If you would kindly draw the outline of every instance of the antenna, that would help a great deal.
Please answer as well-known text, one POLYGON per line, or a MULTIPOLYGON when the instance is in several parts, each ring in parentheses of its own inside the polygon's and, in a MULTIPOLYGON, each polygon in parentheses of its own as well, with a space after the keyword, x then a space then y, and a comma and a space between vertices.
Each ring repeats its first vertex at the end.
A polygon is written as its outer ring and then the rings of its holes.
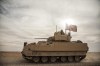
POLYGON ((56 33, 57 31, 57 24, 56 26, 56 33))
POLYGON ((66 33, 66 28, 65 30, 65 35, 66 33))

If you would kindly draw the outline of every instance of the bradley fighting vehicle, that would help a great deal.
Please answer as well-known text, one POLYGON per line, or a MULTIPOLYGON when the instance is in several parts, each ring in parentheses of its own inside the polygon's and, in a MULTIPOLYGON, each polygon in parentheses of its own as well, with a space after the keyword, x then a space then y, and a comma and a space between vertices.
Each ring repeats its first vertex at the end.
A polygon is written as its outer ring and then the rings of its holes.
MULTIPOLYGON (((69 62, 78 62, 85 58, 86 56, 86 52, 87 54, 88 48, 87 43, 83 43, 83 42, 79 40, 75 41, 71 41, 71 37, 72 38, 70 34, 70 31, 69 32, 69 33, 64 32, 66 33, 64 33, 62 29, 61 31, 57 31, 53 34, 55 35, 48 38, 47 37, 47 41, 38 41, 36 44, 35 42, 27 44, 27 42, 24 42, 24 46, 22 52, 21 52, 24 59, 29 60, 35 62, 55 62, 59 60, 59 61, 64 62, 68 61, 69 62)), ((71 30, 72 30, 76 27, 72 27, 75 25, 73 25, 70 30, 71 30)))

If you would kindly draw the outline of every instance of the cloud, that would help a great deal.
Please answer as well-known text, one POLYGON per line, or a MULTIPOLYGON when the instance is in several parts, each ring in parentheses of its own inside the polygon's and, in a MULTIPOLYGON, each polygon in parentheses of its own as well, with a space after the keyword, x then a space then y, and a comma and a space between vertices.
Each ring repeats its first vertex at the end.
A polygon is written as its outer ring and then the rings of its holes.
POLYGON ((7 45, 8 46, 12 46, 15 48, 14 51, 18 50, 20 52, 23 47, 23 42, 25 41, 32 42, 37 41, 35 42, 39 41, 33 38, 42 37, 47 37, 52 36, 55 31, 55 26, 58 25, 58 30, 59 30, 64 27, 61 24, 63 20, 69 18, 77 20, 74 22, 77 24, 78 28, 78 32, 76 33, 72 33, 73 38, 72 39, 72 40, 76 40, 79 39, 83 41, 83 42, 87 42, 90 48, 89 52, 90 51, 100 51, 99 47, 98 47, 100 43, 99 36, 100 38, 100 6, 100 1, 98 0, 83 0, 85 1, 76 0, 78 1, 74 0, 19 0, 0 0, 0 37, 0 48, 1 46, 3 51, 4 50, 8 50, 11 51, 11 49, 7 48, 7 45), (3 47, 6 47, 5 49, 3 47), (18 48, 15 47, 17 46, 18 48))

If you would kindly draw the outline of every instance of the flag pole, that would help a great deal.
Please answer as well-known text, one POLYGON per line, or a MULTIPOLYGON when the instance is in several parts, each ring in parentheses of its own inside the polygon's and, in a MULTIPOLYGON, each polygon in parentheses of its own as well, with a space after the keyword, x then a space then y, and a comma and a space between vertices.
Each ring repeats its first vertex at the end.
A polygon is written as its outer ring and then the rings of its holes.
POLYGON ((66 28, 65 30, 65 35, 66 33, 66 28))
POLYGON ((66 24, 65 29, 65 33, 66 35, 66 30, 68 30, 68 25, 66 24))

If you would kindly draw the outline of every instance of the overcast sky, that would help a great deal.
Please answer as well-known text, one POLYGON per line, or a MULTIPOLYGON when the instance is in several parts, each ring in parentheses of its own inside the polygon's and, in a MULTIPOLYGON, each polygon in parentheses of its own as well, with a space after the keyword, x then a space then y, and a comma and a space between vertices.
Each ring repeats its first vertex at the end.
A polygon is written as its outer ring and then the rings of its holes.
POLYGON ((86 43, 88 43, 89 49, 89 51, 94 52, 100 52, 100 16, 100 0, 0 0, 0 50, 3 51, 21 51, 23 47, 23 42, 27 41, 28 43, 33 42, 37 42, 38 40, 33 38, 43 37, 47 37, 52 36, 55 31, 56 24, 58 26, 58 30, 64 29, 64 27, 67 21, 68 22, 73 21, 74 24, 78 26, 78 32, 74 33, 73 31, 72 34, 72 40, 80 40, 86 43))

